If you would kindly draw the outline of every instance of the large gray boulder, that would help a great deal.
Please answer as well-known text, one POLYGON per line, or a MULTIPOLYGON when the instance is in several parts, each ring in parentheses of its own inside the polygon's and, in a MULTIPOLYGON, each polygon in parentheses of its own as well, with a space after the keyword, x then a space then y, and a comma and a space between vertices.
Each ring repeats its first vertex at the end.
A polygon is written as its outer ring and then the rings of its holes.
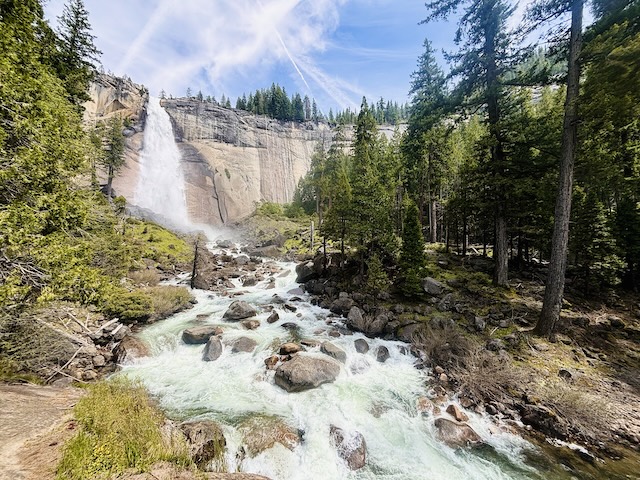
POLYGON ((427 294, 435 296, 442 294, 444 289, 444 285, 431 277, 427 277, 422 280, 422 285, 423 289, 427 294))
POLYGON ((376 352, 376 358, 378 362, 383 363, 390 358, 390 354, 388 348, 382 345, 377 347, 376 352))
POLYGON ((468 446, 473 446, 482 443, 482 439, 470 426, 465 423, 461 423, 441 417, 434 420, 437 431, 437 436, 439 440, 451 447, 456 448, 468 446))
POLYGON ((223 433, 220 427, 214 422, 207 419, 202 421, 188 422, 180 425, 180 428, 184 434, 188 442, 189 446, 190 455, 196 465, 202 469, 206 469, 209 464, 213 463, 219 466, 224 466, 224 457, 226 446, 226 441, 223 433))
POLYGON ((223 347, 219 337, 215 336, 210 337, 205 346, 203 353, 203 361, 215 361, 222 355, 223 347))
POLYGON ((359 432, 354 432, 349 436, 344 430, 333 425, 330 425, 330 435, 339 455, 346 463, 350 470, 357 470, 365 466, 366 462, 366 443, 363 435, 359 432))
POLYGON ((355 301, 351 298, 345 295, 337 299, 332 302, 329 309, 333 313, 344 315, 348 315, 352 307, 355 306, 355 301))
POLYGON ((249 353, 253 351, 257 345, 256 341, 250 338, 246 337, 240 337, 232 343, 232 353, 245 352, 249 353))
POLYGON ((291 360, 284 363, 277 368, 275 375, 275 384, 289 392, 299 392, 315 388, 325 383, 329 383, 335 381, 340 371, 340 366, 335 362, 331 360, 301 355, 299 354, 291 360))
POLYGON ((189 344, 206 344, 210 337, 221 334, 223 330, 219 327, 213 326, 201 326, 185 329, 182 334, 182 339, 184 343, 189 344))
POLYGON ((326 341, 322 343, 320 348, 321 352, 345 364, 347 356, 346 352, 341 349, 333 344, 326 341))
POLYGON ((383 333, 390 320, 389 312, 383 311, 374 316, 365 316, 360 308, 356 306, 351 307, 347 316, 347 326, 352 330, 361 332, 371 338, 379 336, 383 333))
POLYGON ((314 264, 311 260, 307 262, 301 263, 296 266, 296 275, 297 273, 296 282, 299 283, 304 283, 310 280, 317 278, 317 274, 314 268, 314 264))
POLYGON ((363 354, 368 352, 370 347, 366 340, 362 339, 356 339, 354 342, 355 348, 358 353, 362 353, 363 354))
POLYGON ((230 321, 238 321, 247 318, 255 316, 257 313, 256 309, 245 301, 234 301, 229 307, 223 316, 224 319, 230 321))

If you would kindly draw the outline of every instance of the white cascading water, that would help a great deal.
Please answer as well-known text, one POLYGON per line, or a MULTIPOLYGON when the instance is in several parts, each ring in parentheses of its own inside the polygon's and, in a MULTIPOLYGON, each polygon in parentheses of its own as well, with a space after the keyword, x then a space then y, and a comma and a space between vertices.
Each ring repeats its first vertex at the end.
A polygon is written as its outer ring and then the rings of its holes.
MULTIPOLYGON (((519 437, 494 428, 488 419, 469 411, 469 423, 492 448, 476 450, 453 450, 436 439, 433 414, 418 412, 416 407, 418 398, 430 395, 426 383, 428 371, 415 369, 412 357, 401 342, 366 338, 371 348, 365 355, 356 351, 353 340, 366 337, 358 333, 333 338, 326 320, 340 321, 329 317, 330 312, 310 303, 307 295, 291 300, 295 293, 289 291, 298 286, 295 282, 294 263, 277 263, 285 274, 278 273, 252 287, 241 287, 239 279, 228 297, 194 289, 198 303, 191 309, 144 329, 139 336, 151 346, 152 356, 138 360, 124 367, 124 374, 142 381, 171 417, 181 420, 194 419, 212 419, 222 425, 227 443, 226 463, 229 471, 241 471, 261 474, 275 480, 393 479, 397 480, 510 479, 539 479, 544 477, 525 462, 525 454, 532 446, 519 437), (348 354, 336 381, 302 393, 288 393, 274 384, 274 372, 265 368, 264 360, 274 354, 280 344, 296 340, 290 331, 281 326, 285 321, 299 324, 298 337, 332 342, 348 354), (291 451, 278 443, 253 458, 237 458, 243 442, 238 424, 252 415, 277 417, 303 433, 303 441, 291 451), (203 345, 185 345, 180 335, 185 328, 202 324, 223 326, 223 345, 243 336, 256 340, 257 346, 252 353, 234 353, 226 345, 220 358, 212 362, 202 361, 203 345), (350 471, 338 455, 329 435, 331 424, 351 433, 360 432, 367 443, 367 465, 358 471, 350 471), (246 330, 237 322, 224 322, 221 317, 233 300, 245 300, 258 308, 259 329, 246 330), (281 319, 271 325, 266 322, 274 294, 296 306, 296 313, 275 305, 281 319), (381 345, 388 347, 391 356, 384 364, 376 361, 375 348, 381 345), (266 289, 274 281, 276 289, 266 289)), ((322 355, 317 347, 307 349, 307 354, 322 355)))
POLYGON ((161 106, 158 98, 150 97, 148 103, 146 125, 145 125, 143 150, 140 159, 140 173, 135 195, 135 202, 137 206, 148 209, 167 219, 172 226, 183 228, 189 225, 188 215, 185 196, 184 177, 180 166, 181 155, 175 141, 171 121, 169 115, 161 106))

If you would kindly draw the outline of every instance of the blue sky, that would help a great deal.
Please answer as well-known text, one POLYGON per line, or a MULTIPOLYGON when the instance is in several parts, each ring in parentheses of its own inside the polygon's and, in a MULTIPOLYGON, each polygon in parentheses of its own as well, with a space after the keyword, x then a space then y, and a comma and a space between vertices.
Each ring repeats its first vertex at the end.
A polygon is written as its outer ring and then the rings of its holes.
MULTIPOLYGON (((358 107, 363 95, 371 99, 382 97, 400 102, 406 101, 411 74, 422 51, 424 39, 429 37, 437 51, 453 48, 454 24, 443 22, 426 25, 417 25, 427 14, 422 0, 138 0, 85 0, 97 46, 103 53, 102 62, 105 69, 119 75, 129 75, 135 82, 147 85, 154 96, 163 90, 176 96, 184 95, 187 88, 220 97, 224 94, 234 99, 238 96, 279 82, 290 94, 297 91, 315 98, 323 111, 358 107)), ((48 0, 45 12, 53 25, 61 11, 65 0, 48 0)), ((520 11, 529 0, 521 0, 520 11)))

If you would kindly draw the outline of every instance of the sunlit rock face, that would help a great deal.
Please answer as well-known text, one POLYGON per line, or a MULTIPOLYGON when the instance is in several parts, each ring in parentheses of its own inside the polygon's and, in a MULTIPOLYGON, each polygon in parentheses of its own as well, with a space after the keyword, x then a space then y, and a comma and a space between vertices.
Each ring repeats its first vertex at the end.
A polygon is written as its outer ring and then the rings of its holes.
POLYGON ((164 100, 162 104, 172 119, 176 140, 181 151, 187 192, 187 203, 191 221, 198 223, 219 224, 237 220, 250 215, 253 211, 257 202, 264 201, 283 203, 292 201, 297 184, 309 169, 313 152, 317 145, 324 142, 327 147, 332 138, 329 126, 310 123, 283 122, 237 110, 224 108, 208 103, 183 100, 164 100))
MULTIPOLYGON (((125 196, 132 203, 133 201, 139 175, 139 158, 143 147, 144 129, 146 117, 146 108, 148 100, 148 91, 144 86, 136 84, 130 80, 100 73, 90 85, 89 94, 91 99, 84 104, 84 121, 88 128, 92 128, 101 122, 105 122, 114 115, 127 120, 127 127, 124 132, 126 137, 125 164, 113 182, 113 189, 116 194, 125 196)), ((98 171, 101 182, 106 182, 106 175, 98 171)))

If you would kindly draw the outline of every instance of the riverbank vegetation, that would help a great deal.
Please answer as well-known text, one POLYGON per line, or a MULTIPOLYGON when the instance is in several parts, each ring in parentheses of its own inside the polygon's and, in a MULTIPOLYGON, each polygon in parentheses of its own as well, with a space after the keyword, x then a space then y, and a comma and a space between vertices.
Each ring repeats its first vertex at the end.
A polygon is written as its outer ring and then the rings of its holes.
MULTIPOLYGON (((124 198, 105 198, 95 180, 95 166, 114 154, 110 139, 84 129, 80 111, 93 70, 92 64, 96 52, 88 29, 87 14, 81 2, 73 2, 66 8, 57 33, 44 21, 41 3, 33 0, 25 2, 6 2, 0 5, 0 95, 2 102, 0 113, 0 355, 3 359, 3 377, 10 378, 9 370, 30 371, 24 362, 7 359, 26 340, 17 334, 16 323, 34 316, 46 322, 49 306, 62 302, 78 303, 110 318, 118 317, 126 323, 156 318, 188 305, 190 294, 175 288, 163 290, 142 280, 144 276, 163 278, 188 268, 194 253, 187 241, 154 224, 127 218, 124 198), (76 41, 69 43, 72 32, 76 41)), ((124 140, 121 126, 116 133, 124 140)))

